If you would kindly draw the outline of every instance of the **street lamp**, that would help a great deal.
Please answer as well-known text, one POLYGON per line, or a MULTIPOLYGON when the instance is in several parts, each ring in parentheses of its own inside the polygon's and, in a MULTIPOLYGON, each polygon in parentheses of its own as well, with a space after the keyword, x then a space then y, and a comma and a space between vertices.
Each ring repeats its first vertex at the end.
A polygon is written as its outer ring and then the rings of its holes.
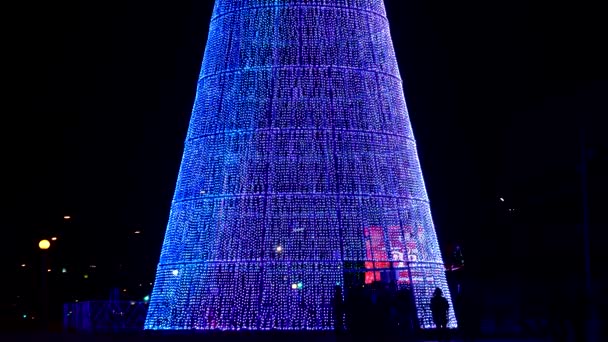
POLYGON ((48 327, 48 303, 48 280, 47 273, 51 270, 48 267, 48 255, 47 251, 50 247, 51 244, 49 240, 43 239, 38 244, 38 246, 41 251, 41 261, 40 290, 42 327, 46 330, 48 327))
POLYGON ((49 249, 50 245, 50 241, 44 239, 40 241, 38 245, 41 250, 45 250, 49 249))

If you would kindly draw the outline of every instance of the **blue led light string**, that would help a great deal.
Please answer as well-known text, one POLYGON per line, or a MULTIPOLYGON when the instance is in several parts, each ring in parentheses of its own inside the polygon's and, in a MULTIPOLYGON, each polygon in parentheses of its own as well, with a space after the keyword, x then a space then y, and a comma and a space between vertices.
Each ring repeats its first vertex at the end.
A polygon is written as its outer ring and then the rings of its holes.
MULTIPOLYGON (((332 307, 333 286, 363 286, 372 281, 389 279, 414 291, 421 328, 433 327, 428 305, 434 287, 441 287, 449 300, 450 296, 408 114, 383 2, 376 0, 216 0, 181 165, 146 322, 145 329, 231 329, 334 330, 332 307)), ((454 312, 450 310, 450 327, 456 327, 454 312)))

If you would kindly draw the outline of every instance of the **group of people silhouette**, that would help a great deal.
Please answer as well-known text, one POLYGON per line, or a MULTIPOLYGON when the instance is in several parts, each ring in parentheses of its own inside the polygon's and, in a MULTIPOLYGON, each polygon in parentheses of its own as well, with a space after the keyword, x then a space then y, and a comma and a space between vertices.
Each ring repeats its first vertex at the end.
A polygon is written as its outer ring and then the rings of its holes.
MULTIPOLYGON (((364 286, 358 286, 346 289, 346 295, 343 296, 342 287, 337 285, 334 292, 333 310, 335 315, 336 333, 340 336, 350 335, 355 336, 359 339, 378 340, 385 338, 399 338, 403 340, 413 339, 417 332, 419 324, 413 295, 409 287, 402 287, 398 288, 381 282, 375 282, 364 286)), ((429 302, 429 308, 438 333, 438 339, 442 340, 448 337, 447 333, 449 304, 440 288, 436 288, 432 297, 429 302)))

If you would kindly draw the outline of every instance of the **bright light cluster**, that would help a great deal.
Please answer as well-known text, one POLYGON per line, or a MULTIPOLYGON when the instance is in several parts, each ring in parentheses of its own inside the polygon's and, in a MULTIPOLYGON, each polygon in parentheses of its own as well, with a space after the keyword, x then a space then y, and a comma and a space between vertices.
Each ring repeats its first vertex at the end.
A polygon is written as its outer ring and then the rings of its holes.
MULTIPOLYGON (((375 281, 391 281, 413 288, 421 327, 433 327, 428 304, 435 286, 442 288, 449 300, 450 296, 405 103, 402 86, 382 0, 216 0, 185 148, 146 322, 145 329, 234 329, 333 330, 332 298, 337 284, 347 289, 375 281)), ((450 326, 457 326, 452 309, 450 326)))

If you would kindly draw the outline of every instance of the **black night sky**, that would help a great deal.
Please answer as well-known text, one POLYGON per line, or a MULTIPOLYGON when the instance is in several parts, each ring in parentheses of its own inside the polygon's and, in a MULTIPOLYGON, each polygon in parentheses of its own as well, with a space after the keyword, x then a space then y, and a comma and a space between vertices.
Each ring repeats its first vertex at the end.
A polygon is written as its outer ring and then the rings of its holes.
MULTIPOLYGON (((411 117, 440 243, 446 251, 452 242, 462 241, 470 271, 484 278, 499 273, 557 271, 570 266, 582 275, 582 220, 579 130, 584 127, 587 148, 592 260, 598 261, 607 255, 600 242, 608 225, 604 207, 608 190, 608 140, 605 136, 608 86, 601 10, 533 5, 525 1, 450 1, 386 0, 386 5, 411 117)), ((35 263, 38 239, 59 234, 62 259, 77 270, 94 263, 111 275, 100 287, 153 281, 189 121, 213 0, 154 1, 124 0, 120 1, 32 1, 11 10, 14 22, 4 39, 5 70, 4 137, 4 185, 2 265, 13 274, 22 274, 21 263, 35 263), (72 215, 70 222, 64 222, 63 215, 72 215)), ((29 277, 21 275, 1 305, 9 303, 29 277)), ((606 280, 597 261, 593 267, 597 279, 606 280)), ((90 297, 105 297, 106 292, 89 292, 90 297)))

